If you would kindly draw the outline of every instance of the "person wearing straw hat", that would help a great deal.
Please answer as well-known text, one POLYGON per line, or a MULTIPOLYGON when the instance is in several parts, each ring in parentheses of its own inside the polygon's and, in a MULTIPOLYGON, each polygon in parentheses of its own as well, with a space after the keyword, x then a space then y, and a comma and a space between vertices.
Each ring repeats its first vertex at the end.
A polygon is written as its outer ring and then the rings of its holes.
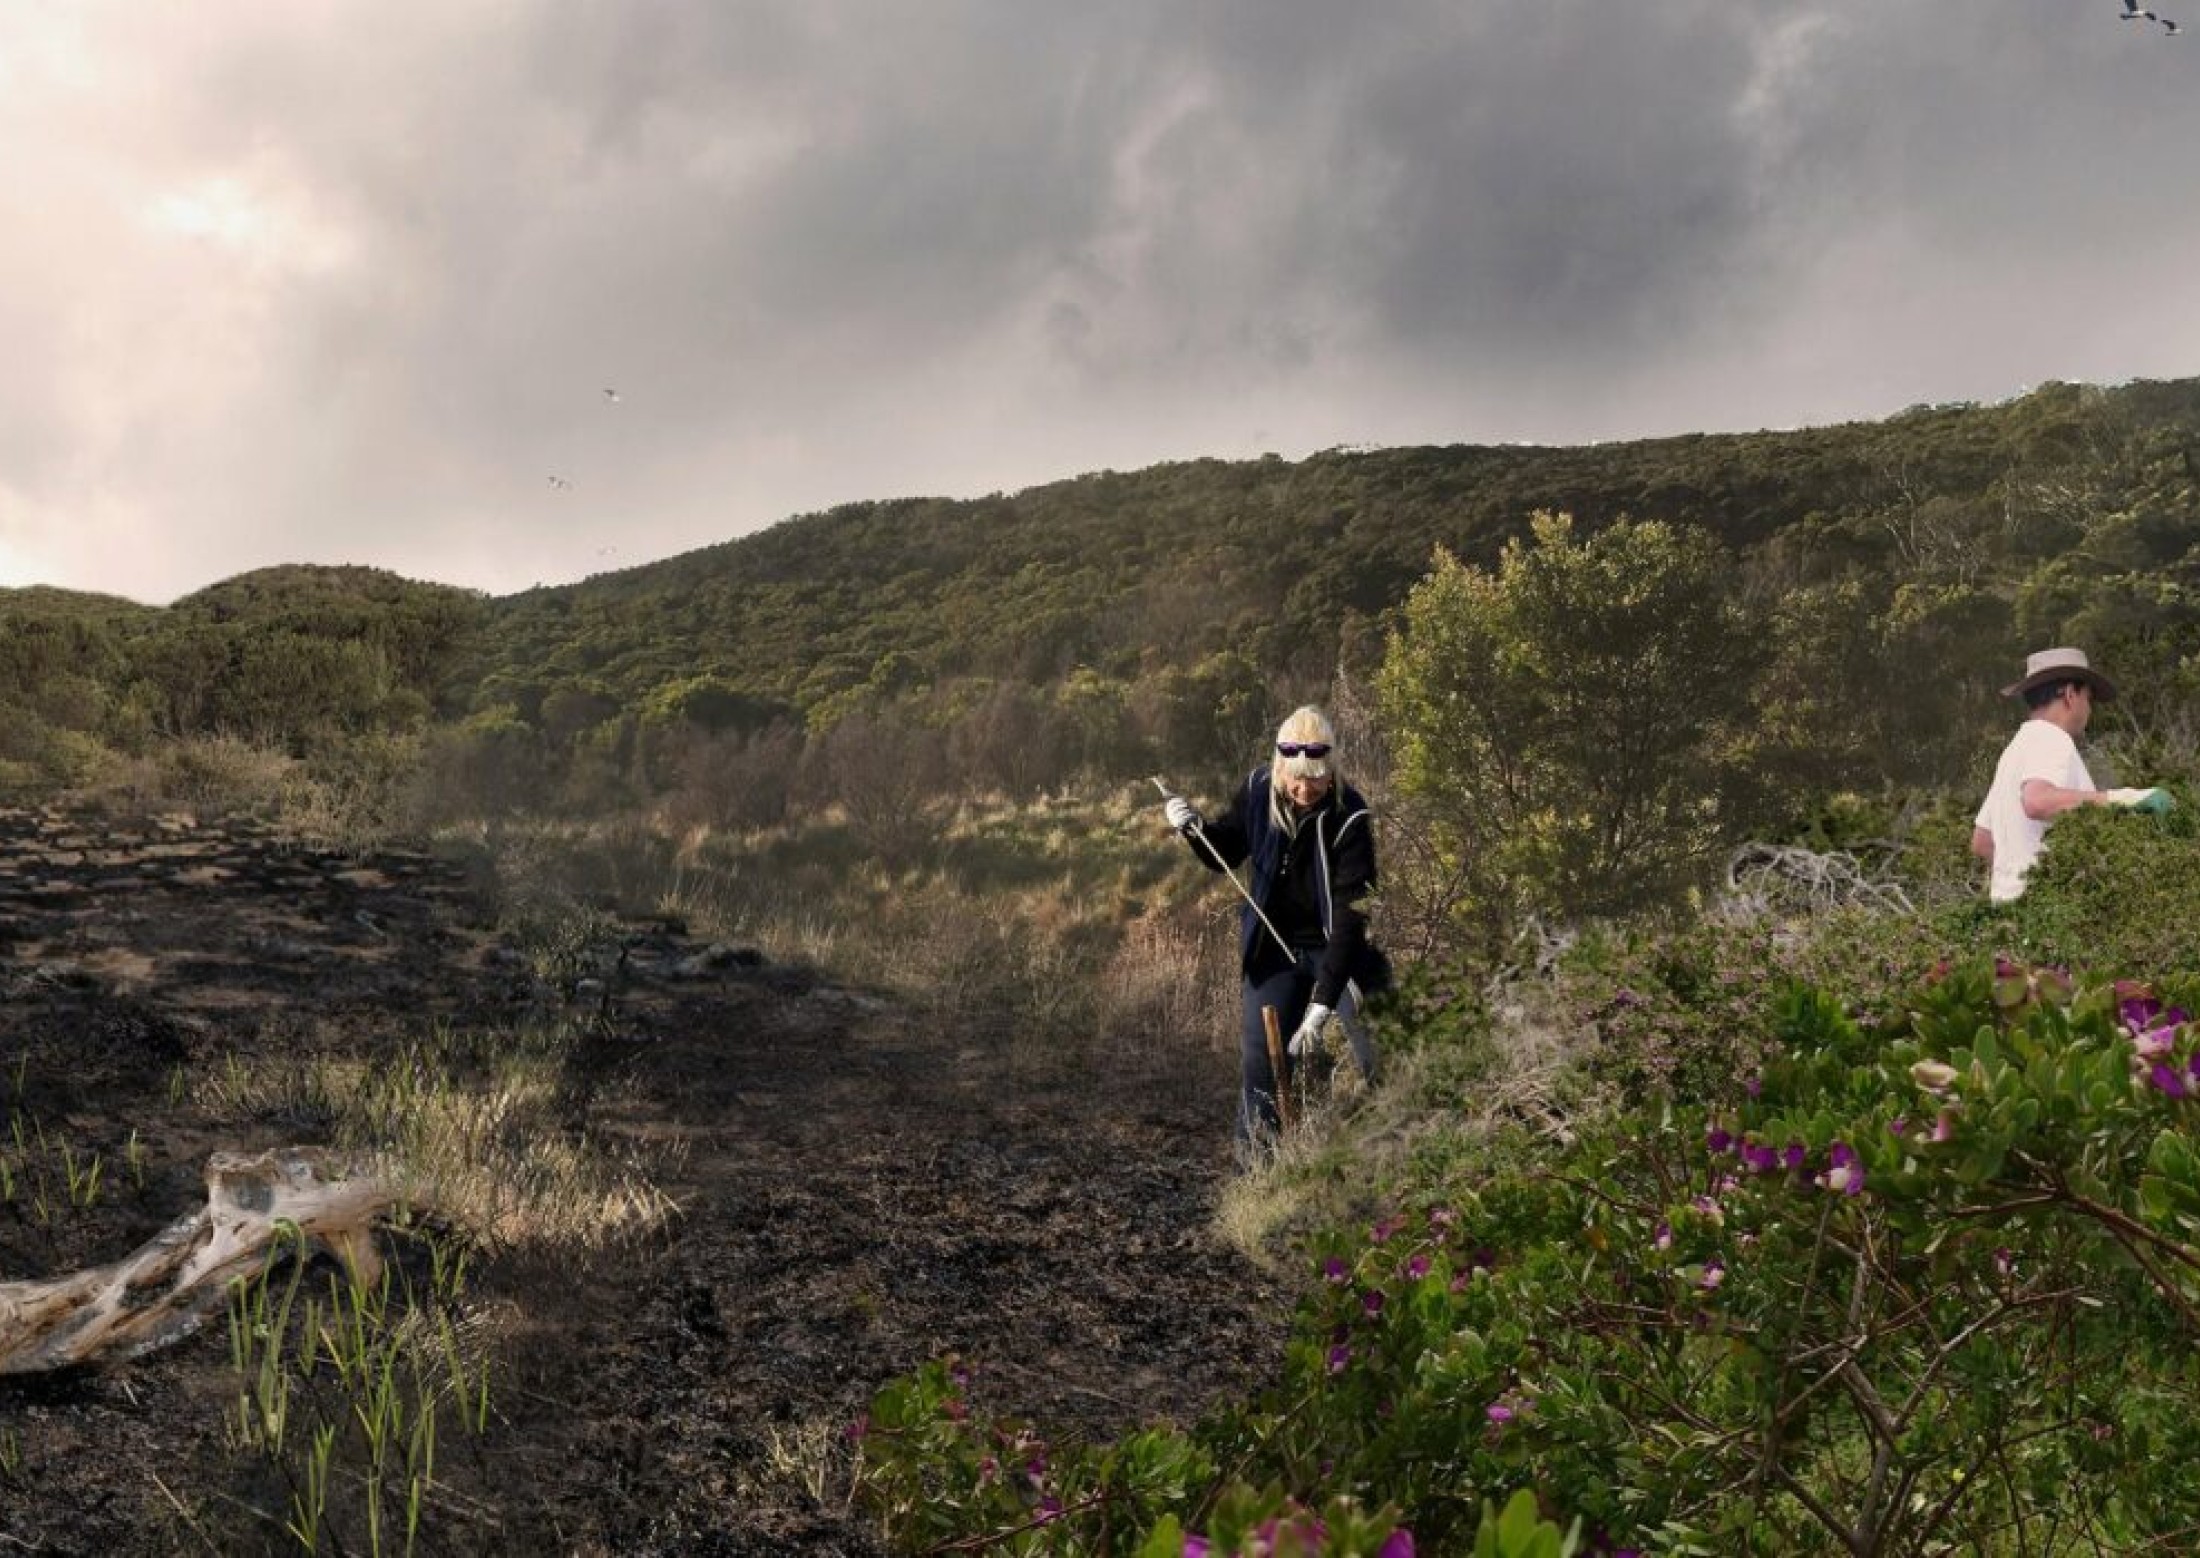
POLYGON ((1278 1089, 1288 1085, 1289 1060, 1279 1080, 1269 1054, 1264 1008, 1275 1008, 1292 1061, 1320 1054, 1330 1022, 1339 1021, 1364 1081, 1374 1083, 1377 1060, 1370 1035, 1355 1015, 1359 1002, 1387 982, 1387 963, 1368 941, 1367 906, 1377 882, 1371 813, 1362 795, 1342 779, 1334 727, 1321 710, 1304 705, 1282 721, 1268 764, 1249 773, 1222 814, 1209 822, 1181 795, 1168 798, 1164 816, 1208 869, 1233 876, 1236 865, 1250 861, 1250 886, 1241 885, 1240 943, 1243 978, 1240 1099, 1236 1135, 1241 1152, 1274 1139, 1282 1124, 1278 1089))
POLYGON ((2029 871, 2043 849, 2046 830, 2055 817, 2083 805, 2110 805, 2154 811, 2166 809, 2170 797, 2160 788, 2097 789, 2078 748, 2076 739, 2085 733, 2095 706, 2116 698, 2115 684, 2091 665, 2083 650, 2063 645, 2029 654, 2023 676, 2001 693, 2024 701, 2029 715, 2001 753, 1992 782, 1974 821, 1971 851, 1989 864, 1989 897, 1999 903, 2021 897, 2029 871))

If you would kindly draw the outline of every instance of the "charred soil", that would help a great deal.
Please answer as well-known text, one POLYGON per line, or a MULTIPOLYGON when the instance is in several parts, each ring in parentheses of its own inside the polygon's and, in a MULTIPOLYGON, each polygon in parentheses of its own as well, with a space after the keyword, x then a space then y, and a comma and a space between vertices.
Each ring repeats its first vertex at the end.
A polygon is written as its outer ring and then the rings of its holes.
MULTIPOLYGON (((502 940, 465 871, 424 851, 339 856, 241 824, 111 823, 25 810, 0 815, 0 1093, 19 1173, 0 1209, 0 1281, 39 1280, 117 1260, 201 1204, 207 1154, 316 1142, 317 1119, 209 1104, 192 1078, 315 1049, 394 1058, 430 1024, 479 1036, 482 1046, 551 1018, 573 1025, 560 1106, 573 1139, 638 1167, 678 1206, 662 1227, 586 1255, 518 1249, 483 1254, 467 1286, 470 1321, 493 1365, 487 1429, 444 1434, 414 1550, 425 1553, 869 1554, 882 1551, 873 1524, 848 1502, 842 1429, 889 1379, 950 1352, 974 1362, 978 1404, 1062 1437, 1107 1437, 1152 1420, 1187 1421, 1271 1375, 1282 1344, 1283 1296, 1211 1233, 1233 1087, 1229 1058, 1199 1046, 1121 1054, 1000 1042, 807 971, 696 941, 671 922, 621 921, 624 956, 607 979, 560 988, 502 940), (63 1143, 105 1165, 98 1196, 38 1195, 26 1164, 63 1143)), ((0 1376, 0 1553, 290 1552, 282 1482, 231 1431, 240 1384, 220 1311, 197 1333, 144 1357, 56 1374, 0 1376)), ((323 1550, 366 1552, 369 1533, 332 1516, 323 1550)))

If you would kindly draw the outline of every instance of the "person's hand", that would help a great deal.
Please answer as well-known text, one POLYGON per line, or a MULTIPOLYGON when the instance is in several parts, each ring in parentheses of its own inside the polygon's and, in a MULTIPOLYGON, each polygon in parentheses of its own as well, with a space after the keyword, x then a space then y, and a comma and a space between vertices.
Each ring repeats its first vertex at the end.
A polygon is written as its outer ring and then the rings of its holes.
POLYGON ((2167 791, 2159 787, 2132 788, 2124 787, 2106 791, 2108 803, 2122 808, 2159 814, 2170 810, 2173 800, 2167 791))
POLYGON ((1165 816, 1171 829, 1181 834, 1189 834, 1202 825, 1200 815, 1188 800, 1180 796, 1171 796, 1165 804, 1165 816))
POLYGON ((1310 1002, 1300 1024, 1289 1042, 1289 1052, 1293 1058, 1302 1058, 1320 1052, 1324 1032, 1333 1015, 1331 1007, 1310 1002))

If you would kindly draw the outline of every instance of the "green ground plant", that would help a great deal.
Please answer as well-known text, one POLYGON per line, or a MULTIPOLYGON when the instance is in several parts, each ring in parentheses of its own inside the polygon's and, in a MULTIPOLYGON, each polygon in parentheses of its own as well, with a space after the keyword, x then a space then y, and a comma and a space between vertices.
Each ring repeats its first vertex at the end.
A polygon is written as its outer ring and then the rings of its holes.
POLYGON ((1780 999, 1756 1069, 1734 1076, 1725 1101, 1611 1115, 1543 1163, 1492 1176, 1468 1196, 1409 1205, 1356 1234, 1316 1242, 1317 1278, 1299 1309, 1283 1378, 1269 1395, 1174 1438, 1050 1454, 1051 1480, 995 1483, 1002 1429, 972 1422, 949 1374, 887 1392, 873 1414, 861 1484, 898 1540, 916 1548, 1030 1521, 1051 1527, 1045 1552, 1117 1552, 1164 1529, 1203 1530, 1225 1489, 1252 1488, 1260 1520, 1316 1508, 1386 1506, 1428 1551, 1467 1551, 1489 1498, 1524 1486, 1585 1524, 1586 1552, 1802 1553, 2178 1551, 2198 1538, 2179 1467, 2200 1444, 2200 1395, 2187 1341, 2200 1329, 2200 1156, 2189 1143, 2200 1086, 2200 988, 2089 981, 2006 961, 1963 964, 1915 988, 1902 1012, 1866 1027, 1827 991, 1792 986, 1780 999))
POLYGON ((232 1448, 257 1460, 283 1491, 282 1535, 301 1552, 413 1553, 439 1511, 438 1435, 455 1430, 478 1437, 489 1429, 491 1368, 461 1329, 464 1260, 428 1233, 426 1275, 417 1286, 404 1262, 386 1264, 373 1282, 314 1261, 300 1241, 277 1241, 258 1280, 237 1284, 229 1311, 230 1356, 239 1384, 229 1438, 232 1448))

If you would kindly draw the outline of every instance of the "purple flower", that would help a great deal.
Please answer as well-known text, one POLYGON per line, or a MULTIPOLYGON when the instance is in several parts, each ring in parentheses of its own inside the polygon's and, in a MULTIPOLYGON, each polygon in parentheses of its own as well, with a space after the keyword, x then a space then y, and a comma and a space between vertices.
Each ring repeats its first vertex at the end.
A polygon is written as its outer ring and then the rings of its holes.
POLYGON ((1734 1139, 1728 1131, 1720 1127, 1713 1127, 1707 1131, 1706 1144, 1708 1150, 1714 1153, 1724 1153, 1730 1149, 1734 1139))
POLYGON ((1050 1523, 1060 1518, 1064 1507, 1058 1497, 1050 1495, 1040 1501, 1037 1510, 1037 1523, 1042 1524, 1050 1523))
POLYGON ((1342 1373, 1349 1365, 1352 1359, 1353 1353, 1350 1345, 1338 1344, 1329 1349, 1327 1356, 1327 1372, 1332 1375, 1342 1373))
POLYGON ((1726 1268, 1723 1261, 1715 1257, 1704 1263, 1697 1285, 1705 1291, 1715 1290, 1722 1284, 1726 1273, 1726 1268))
POLYGON ((1908 1127, 1908 1123, 1905 1117, 1897 1117, 1889 1122, 1888 1129, 1892 1135, 1901 1136, 1905 1134, 1908 1127))
POLYGON ((2006 1247, 1996 1248, 1993 1257, 1993 1264, 1996 1274, 2006 1279, 2011 1276, 2014 1270, 2014 1260, 2012 1252, 2006 1247))
POLYGON ((1416 1558, 1415 1540, 1410 1530, 1402 1527, 1393 1531, 1378 1550, 1376 1558, 1416 1558))
POLYGON ((1368 1238, 1372 1244, 1381 1244, 1386 1242, 1402 1227, 1402 1219, 1394 1217, 1387 1217, 1378 1221, 1369 1229, 1368 1238))
POLYGON ((1427 1275, 1431 1267, 1430 1257, 1425 1253, 1417 1253, 1408 1260, 1404 1269, 1408 1279, 1417 1281, 1427 1275))
POLYGON ((2167 1064, 2158 1062, 2152 1066, 2149 1072, 2149 1080, 2153 1086, 2170 1097, 2181 1099, 2190 1096, 2190 1090, 2184 1077, 2176 1070, 2167 1064))
POLYGON ((1372 1289, 1363 1296, 1362 1303, 1365 1314, 1371 1318, 1380 1315, 1386 1303, 1386 1296, 1381 1289, 1372 1289))
POLYGON ((1800 1170, 1807 1164, 1808 1152, 1804 1144, 1799 1141, 1791 1141, 1783 1150, 1783 1162, 1789 1170, 1800 1170))
POLYGON ((1816 1182, 1825 1188, 1849 1196, 1857 1195, 1862 1191, 1865 1175, 1864 1168, 1848 1144, 1836 1142, 1829 1149, 1827 1170, 1818 1176, 1816 1182))
POLYGON ((1207 1538, 1197 1534, 1189 1534, 1184 1539, 1181 1558, 1210 1558, 1211 1547, 1207 1538))
POLYGON ((1516 1415, 1514 1408, 1502 1400, 1490 1404, 1486 1409, 1486 1416, 1491 1424, 1501 1427, 1513 1421, 1516 1415))
POLYGON ((1938 1113, 1930 1139, 1933 1143, 1944 1143, 1952 1139, 1954 1135, 1955 1111, 1951 1109, 1943 1109, 1938 1113))
POLYGON ((1449 1206, 1439 1206, 1430 1210, 1427 1219, 1431 1229, 1444 1230, 1449 1229, 1456 1221, 1457 1213, 1449 1206))
POLYGON ((1767 1144, 1749 1142, 1744 1144, 1741 1150, 1742 1161, 1751 1172, 1761 1174, 1773 1172, 1778 1168, 1780 1160, 1778 1152, 1767 1144))
POLYGON ((1928 1059, 1923 1059, 1913 1064, 1910 1070, 1911 1079, 1919 1087, 1929 1092, 1937 1093, 1944 1092, 1957 1080, 1960 1074, 1955 1068, 1945 1062, 1928 1059))
POLYGON ((1760 1097, 1762 1088, 1762 1079, 1757 1076, 1752 1076, 1743 1083, 1745 1095, 1754 1100, 1760 1097))
POLYGON ((2135 1030, 2132 1037, 2135 1052, 2143 1058, 2156 1058, 2167 1054, 2173 1046, 2183 1016, 2181 1012, 2173 1011, 2167 1020, 2143 1030, 2135 1030))
POLYGON ((2154 1017, 2162 1010, 2161 1002, 2150 993, 2141 993, 2124 997, 2119 1004, 2119 1015, 2126 1027, 2134 1034, 2152 1026, 2154 1017))
POLYGON ((1349 1268, 1341 1258, 1333 1255, 1326 1259, 1322 1268, 1323 1275, 1326 1281, 1334 1285, 1342 1285, 1349 1278, 1349 1268))
POLYGON ((1692 1200, 1691 1205, 1696 1212, 1714 1222, 1723 1225, 1723 1211, 1719 1203, 1709 1195, 1699 1195, 1692 1200))
POLYGON ((1670 1248, 1673 1241, 1673 1233, 1670 1223, 1661 1220, 1656 1226, 1653 1233, 1652 1244, 1654 1249, 1662 1251, 1670 1248))

